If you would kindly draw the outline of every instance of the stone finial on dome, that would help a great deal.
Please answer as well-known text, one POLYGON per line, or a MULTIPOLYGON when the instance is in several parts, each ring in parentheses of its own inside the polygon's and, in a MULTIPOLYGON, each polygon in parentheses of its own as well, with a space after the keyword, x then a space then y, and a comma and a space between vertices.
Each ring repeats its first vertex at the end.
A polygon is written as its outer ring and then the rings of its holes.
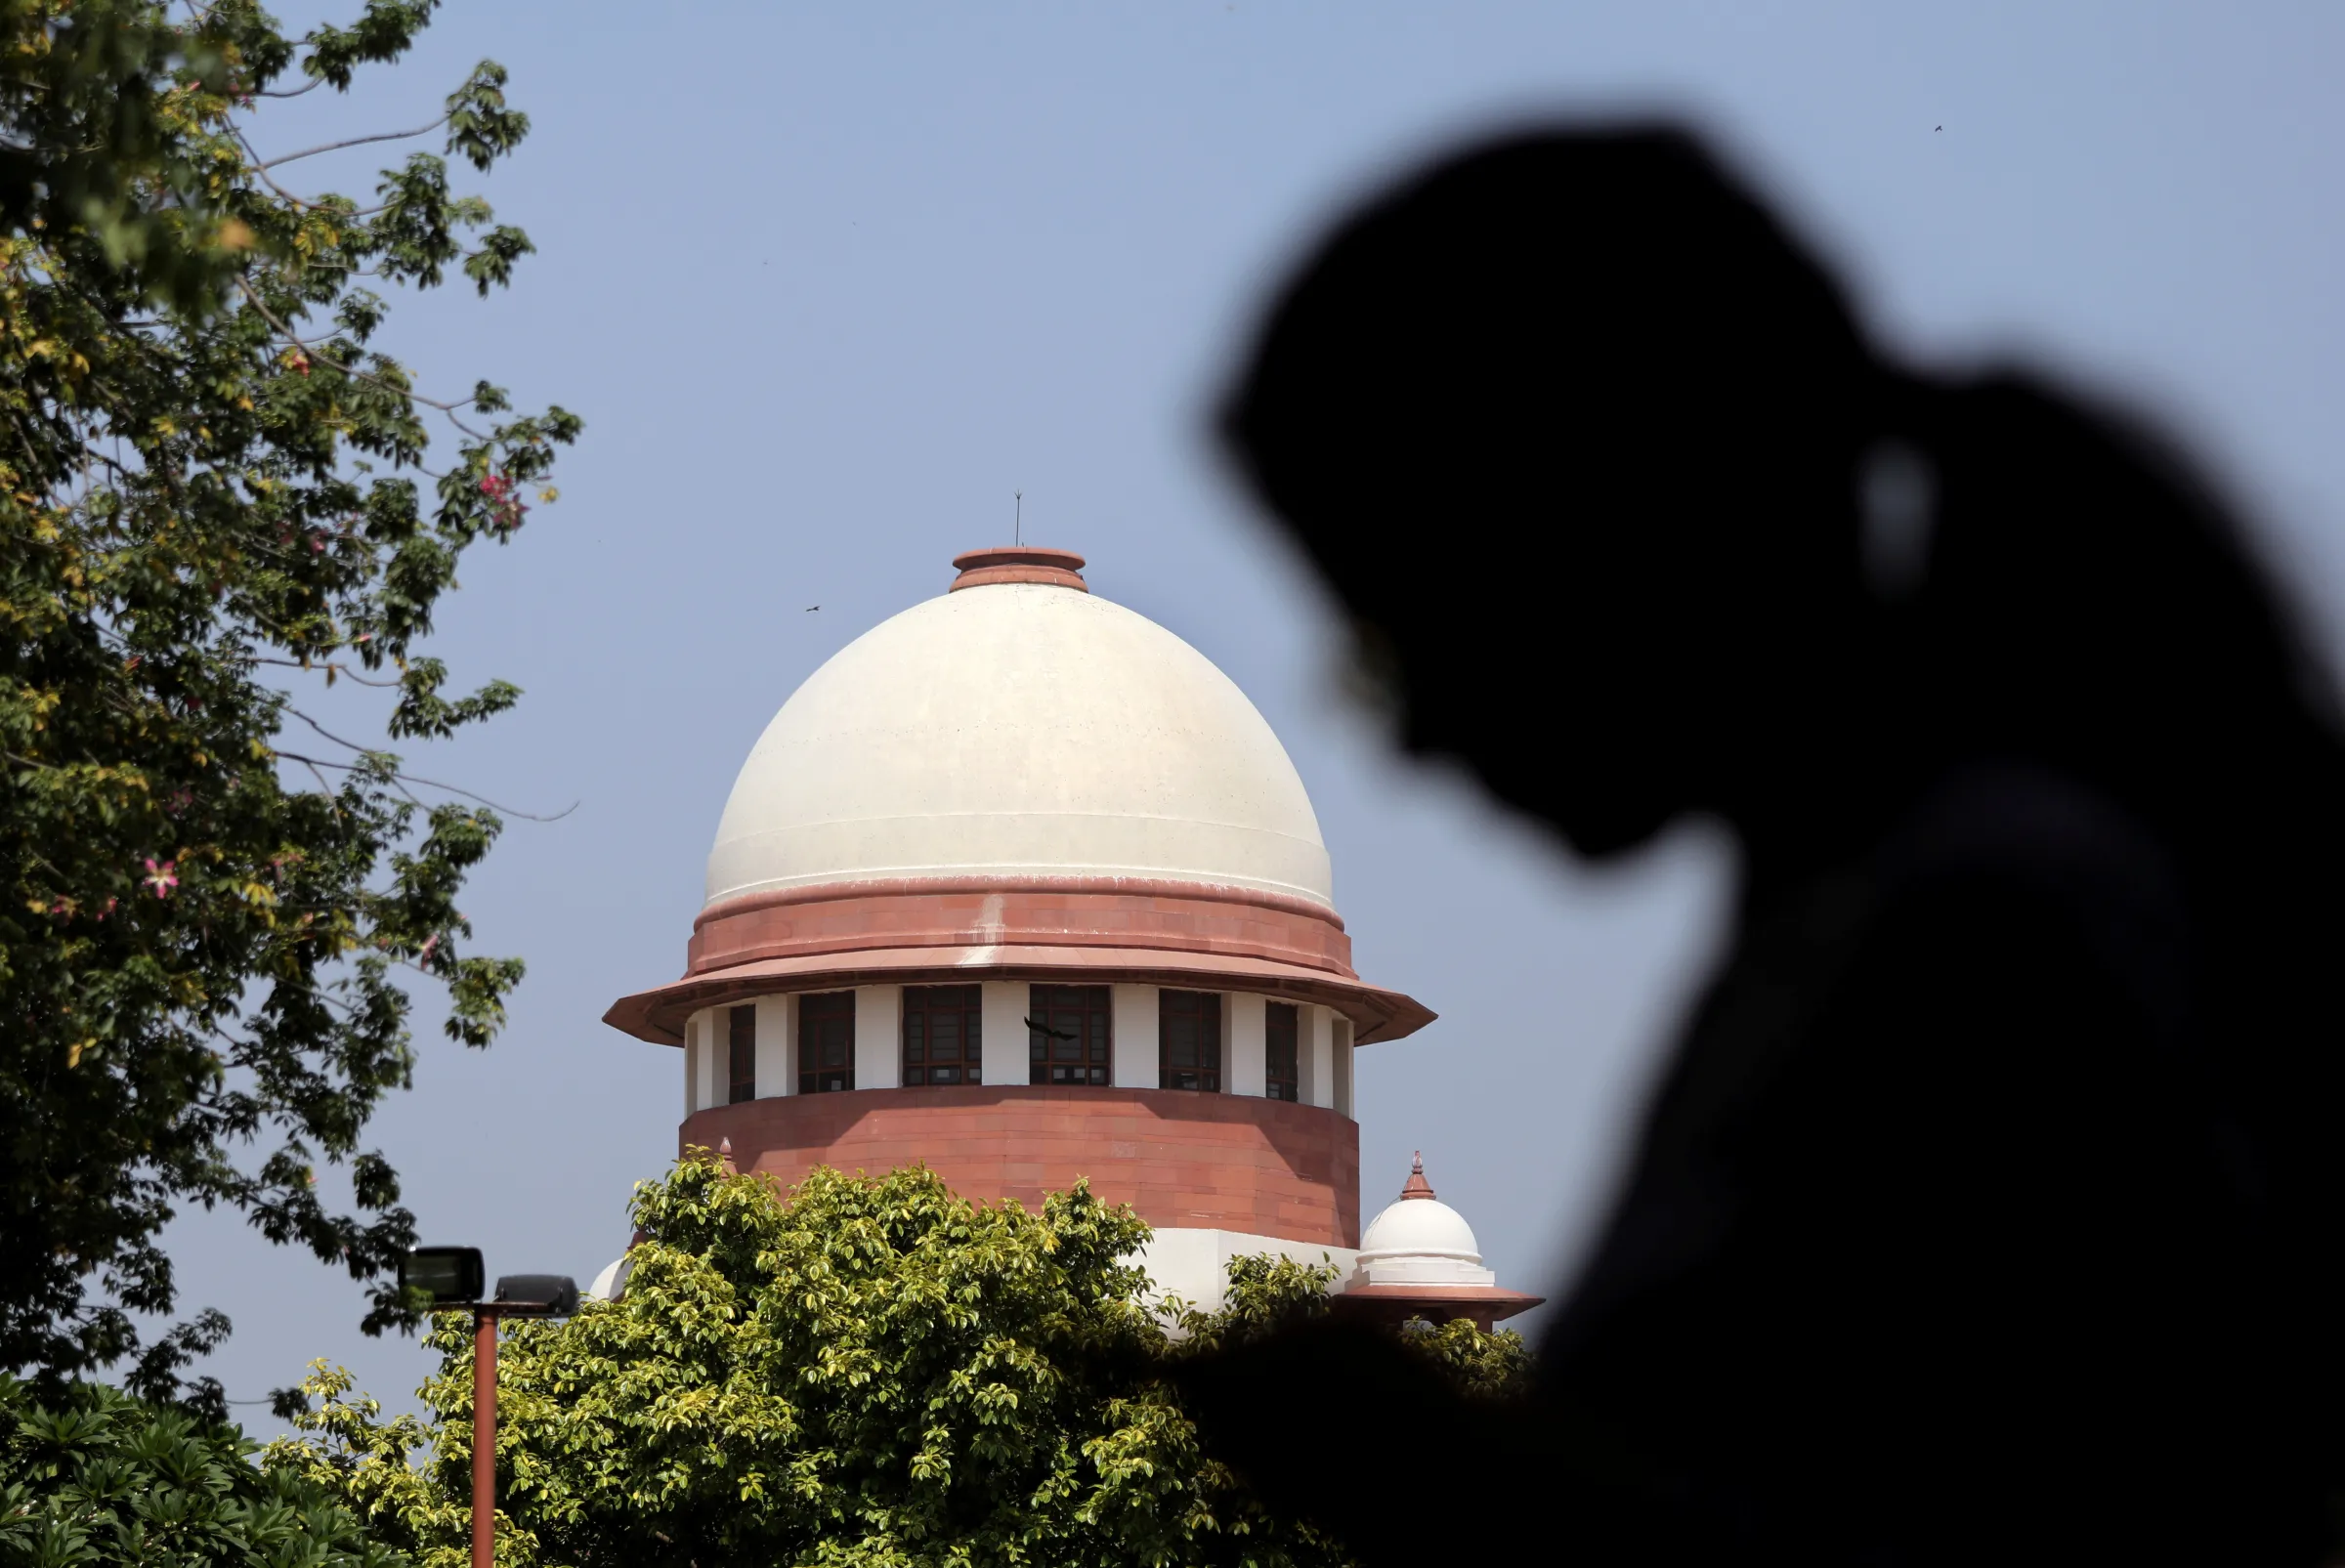
POLYGON ((1413 1153, 1412 1172, 1399 1196, 1401 1200, 1434 1200, 1437 1195, 1425 1176, 1421 1151, 1413 1153))
POLYGON ((959 572, 949 591, 1002 583, 1043 583, 1088 593, 1088 585, 1080 572, 1087 560, 1074 552, 1044 547, 1011 546, 972 550, 954 557, 954 564, 959 572))

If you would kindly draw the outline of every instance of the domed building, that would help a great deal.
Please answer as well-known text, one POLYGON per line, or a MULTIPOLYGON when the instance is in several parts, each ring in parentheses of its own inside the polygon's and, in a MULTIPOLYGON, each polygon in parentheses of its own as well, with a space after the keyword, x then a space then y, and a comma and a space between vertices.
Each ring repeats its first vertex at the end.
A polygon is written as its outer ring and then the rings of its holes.
POLYGON ((1439 1200, 1425 1175, 1421 1153, 1399 1197, 1371 1222, 1356 1255, 1356 1268, 1340 1286, 1343 1308, 1399 1323, 1412 1318, 1471 1320, 1487 1332, 1499 1321, 1540 1304, 1544 1298, 1498 1288, 1494 1272, 1482 1266, 1477 1240, 1462 1214, 1439 1200))
POLYGON ((1357 1128, 1352 1116, 1352 1051, 1422 1029, 1433 1013, 1356 975, 1314 811, 1287 752, 1252 703, 1215 665, 1163 626, 1088 592, 1080 555, 1022 547, 965 553, 949 591, 885 620, 832 657, 784 703, 742 767, 719 824, 682 977, 614 1003, 605 1021, 646 1041, 682 1048, 684 1147, 729 1145, 735 1165, 793 1183, 815 1165, 874 1172, 923 1161, 965 1197, 1028 1203, 1085 1177, 1104 1200, 1131 1205, 1157 1231, 1144 1260, 1157 1286, 1206 1307, 1218 1303, 1228 1257, 1270 1250, 1353 1269, 1360 1242, 1357 1128))

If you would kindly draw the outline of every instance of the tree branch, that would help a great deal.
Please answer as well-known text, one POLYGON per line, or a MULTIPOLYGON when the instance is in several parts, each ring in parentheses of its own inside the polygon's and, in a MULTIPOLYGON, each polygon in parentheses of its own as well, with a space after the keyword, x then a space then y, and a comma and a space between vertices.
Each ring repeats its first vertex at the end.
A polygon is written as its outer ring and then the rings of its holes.
POLYGON ((266 172, 268 166, 260 161, 258 153, 240 128, 231 125, 231 133, 245 152, 249 166, 270 189, 281 198, 301 210, 313 210, 318 204, 291 192, 277 182, 266 172))
POLYGON ((323 738, 330 742, 362 754, 369 753, 373 748, 350 742, 326 730, 313 718, 301 710, 288 704, 286 710, 301 720, 323 738))
POLYGON ((293 161, 323 153, 368 144, 408 139, 424 135, 446 124, 451 116, 445 114, 425 126, 403 132, 387 132, 352 138, 312 148, 254 164, 256 170, 263 171, 293 161))
POLYGON ((334 660, 307 663, 291 659, 253 656, 251 662, 310 671, 333 670, 342 678, 363 686, 386 689, 399 689, 403 683, 397 680, 380 680, 358 674, 350 665, 334 660))
MULTIPOLYGON (((574 813, 582 802, 576 801, 555 814, 536 814, 510 807, 469 790, 400 771, 393 774, 395 780, 443 790, 480 803, 506 815, 539 823, 557 822, 574 813)), ((344 771, 360 771, 359 765, 316 758, 272 747, 274 754, 308 766, 314 769, 328 768, 344 771)))
POLYGON ((258 313, 287 341, 331 368, 443 412, 464 433, 480 441, 490 440, 487 434, 473 430, 455 417, 456 411, 476 402, 475 397, 448 403, 428 398, 410 388, 398 386, 382 378, 341 362, 324 354, 316 352, 261 301, 257 293, 240 275, 235 280, 239 290, 258 313))

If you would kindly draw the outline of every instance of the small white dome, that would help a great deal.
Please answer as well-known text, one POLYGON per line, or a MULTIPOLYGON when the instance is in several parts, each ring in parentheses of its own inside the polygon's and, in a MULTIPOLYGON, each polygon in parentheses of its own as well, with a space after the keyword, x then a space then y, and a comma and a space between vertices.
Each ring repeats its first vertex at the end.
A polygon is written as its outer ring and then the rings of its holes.
POLYGON ((1349 1287, 1495 1287, 1495 1274, 1482 1266, 1476 1238, 1462 1214, 1437 1199, 1426 1179, 1420 1156, 1400 1197, 1376 1216, 1367 1229, 1349 1287))
POLYGON ((619 1299, 632 1268, 632 1251, 608 1264, 598 1273, 583 1294, 588 1300, 613 1301, 619 1299))
POLYGON ((1435 1199, 1410 1198, 1391 1203, 1372 1221, 1364 1235, 1358 1260, 1364 1263, 1406 1257, 1438 1257, 1478 1265, 1481 1261, 1477 1241, 1467 1220, 1453 1208, 1435 1199))
POLYGON ((1278 739, 1238 687, 1186 642, 1135 613, 1076 588, 1041 581, 987 581, 917 604, 859 637, 806 679, 770 723, 739 773, 707 864, 707 901, 828 883, 925 877, 1122 877, 1223 885, 1295 896, 1332 907, 1330 863, 1308 796, 1278 739))

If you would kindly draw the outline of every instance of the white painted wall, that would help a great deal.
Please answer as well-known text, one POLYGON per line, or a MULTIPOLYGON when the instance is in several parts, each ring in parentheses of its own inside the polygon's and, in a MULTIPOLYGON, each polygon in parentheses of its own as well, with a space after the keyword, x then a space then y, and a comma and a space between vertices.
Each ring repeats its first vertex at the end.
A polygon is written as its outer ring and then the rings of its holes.
POLYGON ((699 1054, 698 1108, 707 1109, 720 1103, 723 1083, 721 1054, 725 1033, 726 1008, 708 1008, 703 1015, 703 1029, 699 1054))
POLYGON ((1224 1092, 1261 1097, 1266 1091, 1266 1001, 1260 995, 1229 994, 1224 995, 1225 1030, 1222 1084, 1224 1092))
MULTIPOLYGON (((700 1079, 700 1102, 704 1108, 730 1104, 732 1021, 734 1012, 741 1007, 758 1007, 757 1001, 732 1003, 708 1009, 703 1014, 702 1069, 700 1079)), ((762 1039, 768 1027, 761 1013, 757 1016, 753 1044, 762 1039)), ((763 1072, 758 1069, 758 1089, 763 1092, 763 1072)))
POLYGON ((1148 1088, 1160 1087, 1157 987, 1119 983, 1111 988, 1111 1081, 1114 1086, 1148 1088))
POLYGON ((1305 1004, 1299 1008, 1298 1052, 1300 1103, 1331 1108, 1334 1103, 1334 1068, 1330 1010, 1322 1006, 1305 1004))
POLYGON ((1316 1104, 1317 1064, 1313 1049, 1314 1022, 1319 1009, 1308 1003, 1299 1003, 1297 1007, 1297 1080, 1299 1104, 1316 1104))
POLYGON ((902 991, 898 986, 856 987, 855 1056, 855 1088, 901 1087, 901 1030, 902 991))
POLYGON ((1348 1018, 1337 1014, 1332 1017, 1332 1059, 1334 1091, 1333 1106, 1338 1112, 1348 1119, 1356 1119, 1354 1108, 1354 1065, 1353 1025, 1348 1018))
POLYGON ((981 989, 981 1081, 985 1084, 1024 1084, 1030 1081, 1029 1035, 1024 1020, 1029 1010, 1032 990, 1026 982, 986 982, 981 989))
POLYGON ((759 1098, 780 1096, 795 1092, 794 1052, 794 999, 787 995, 757 997, 756 1047, 756 1091, 759 1098))
POLYGON ((1159 1228, 1132 1257, 1151 1277, 1146 1299, 1158 1305, 1166 1295, 1178 1295, 1191 1306, 1211 1312, 1221 1305, 1226 1289, 1228 1261, 1237 1256, 1270 1253, 1283 1255, 1311 1265, 1330 1261, 1337 1266, 1335 1291, 1356 1270, 1358 1254, 1355 1250, 1317 1245, 1248 1233, 1203 1228, 1159 1228))
POLYGON ((703 1082, 704 1107, 717 1107, 727 1103, 729 1088, 729 1026, 731 1009, 729 1005, 709 1009, 704 1038, 703 1082))

